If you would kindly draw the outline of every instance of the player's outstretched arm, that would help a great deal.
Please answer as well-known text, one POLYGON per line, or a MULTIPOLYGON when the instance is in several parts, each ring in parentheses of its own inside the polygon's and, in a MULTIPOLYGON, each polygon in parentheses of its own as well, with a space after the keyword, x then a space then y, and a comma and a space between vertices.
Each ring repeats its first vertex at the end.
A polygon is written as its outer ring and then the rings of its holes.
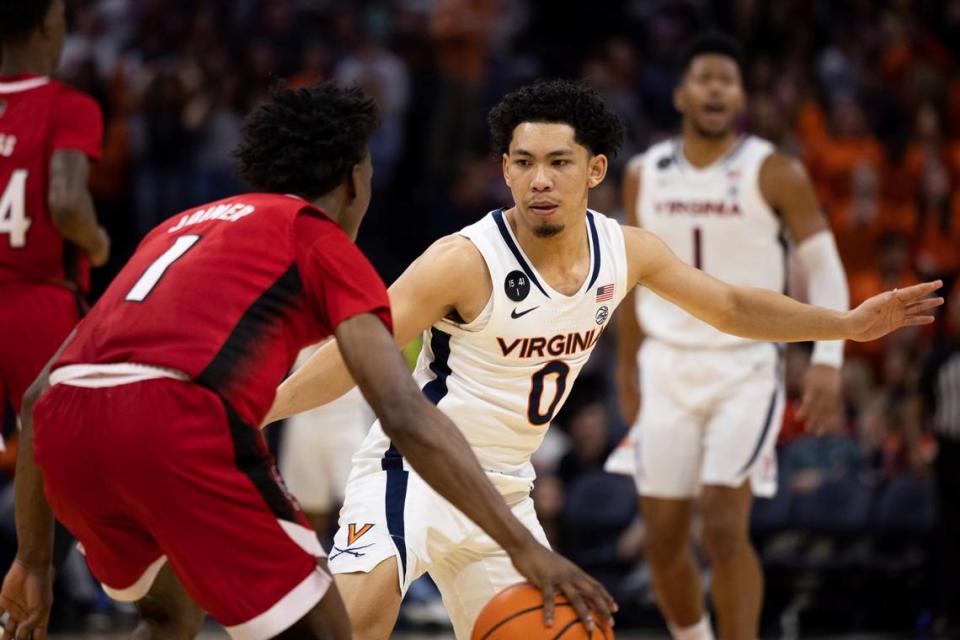
MULTIPOLYGON (((481 297, 484 305, 489 295, 490 286, 485 264, 479 253, 467 239, 457 234, 439 240, 414 261, 389 289, 394 334, 396 343, 402 347, 453 310, 464 306, 458 298, 465 292, 481 297), (487 294, 483 296, 483 285, 487 283, 487 294)), ((353 388, 355 383, 345 364, 337 342, 331 341, 319 348, 313 356, 279 386, 275 400, 265 420, 264 425, 331 402, 353 388)))
POLYGON ((105 264, 109 258, 110 242, 105 230, 98 223, 92 198, 88 190, 89 159, 83 151, 62 149, 56 151, 51 157, 48 202, 53 223, 62 236, 78 246, 86 252, 92 265, 96 267, 105 264))
POLYGON ((475 522, 507 551, 519 572, 544 591, 551 608, 555 591, 562 591, 578 609, 584 622, 592 625, 587 610, 588 606, 605 619, 610 619, 615 604, 605 589, 571 563, 542 546, 513 514, 483 472, 471 448, 457 427, 438 409, 425 398, 411 376, 389 333, 379 319, 369 314, 361 314, 339 324, 335 334, 345 361, 362 392, 380 420, 384 430, 397 448, 429 485, 475 522))
POLYGON ((940 281, 925 283, 899 290, 885 292, 869 299, 855 309, 845 312, 804 304, 770 290, 729 285, 679 260, 658 237, 641 229, 628 227, 624 229, 631 272, 637 283, 648 287, 657 294, 724 332, 751 339, 778 342, 850 339, 858 341, 874 340, 902 327, 933 323, 931 311, 944 303, 942 297, 929 297, 943 285, 940 281))
MULTIPOLYGON (((627 424, 633 424, 638 414, 641 401, 639 387, 639 374, 637 360, 637 353, 644 339, 644 335, 635 310, 635 301, 636 291, 631 289, 620 304, 614 318, 617 341, 617 364, 615 375, 618 402, 622 417, 627 424)), ((624 211, 627 224, 639 227, 639 217, 637 209, 642 185, 642 155, 632 159, 625 170, 622 191, 624 211)))
POLYGON ((33 433, 33 410, 36 403, 47 388, 50 368, 76 333, 72 332, 50 360, 24 395, 21 407, 21 431, 19 437, 15 481, 15 516, 18 545, 17 554, 0 587, 0 614, 10 614, 4 629, 4 637, 29 638, 32 631, 34 640, 45 640, 53 598, 53 578, 52 555, 54 528, 53 515, 45 496, 41 472, 34 460, 33 433))

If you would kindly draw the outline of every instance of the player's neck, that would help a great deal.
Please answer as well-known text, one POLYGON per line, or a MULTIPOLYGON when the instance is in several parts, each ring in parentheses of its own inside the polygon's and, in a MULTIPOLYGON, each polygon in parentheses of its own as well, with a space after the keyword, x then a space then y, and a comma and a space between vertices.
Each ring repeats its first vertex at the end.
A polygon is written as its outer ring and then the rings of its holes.
POLYGON ((689 130, 685 130, 682 137, 682 150, 684 157, 689 164, 697 168, 710 166, 730 151, 736 143, 739 137, 735 131, 731 131, 727 134, 717 138, 703 136, 689 130))
POLYGON ((30 46, 4 46, 0 55, 1 62, 0 67, 0 75, 11 76, 25 74, 48 75, 54 70, 47 65, 39 62, 40 58, 30 46))
POLYGON ((575 269, 581 259, 589 261, 589 249, 587 240, 585 220, 579 219, 577 223, 570 224, 557 234, 546 237, 537 236, 530 227, 522 223, 514 208, 506 217, 525 255, 534 263, 534 267, 546 277, 546 272, 560 266, 559 272, 575 269))

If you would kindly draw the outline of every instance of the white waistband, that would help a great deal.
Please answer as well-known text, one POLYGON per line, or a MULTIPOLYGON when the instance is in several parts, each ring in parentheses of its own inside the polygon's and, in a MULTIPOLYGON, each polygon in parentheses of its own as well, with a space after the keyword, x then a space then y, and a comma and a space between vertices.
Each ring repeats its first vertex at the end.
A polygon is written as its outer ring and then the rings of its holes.
POLYGON ((178 370, 134 363, 110 363, 106 364, 82 364, 68 365, 57 369, 51 373, 49 379, 50 385, 63 384, 81 387, 94 388, 118 386, 153 379, 166 378, 185 381, 189 380, 189 376, 178 370))

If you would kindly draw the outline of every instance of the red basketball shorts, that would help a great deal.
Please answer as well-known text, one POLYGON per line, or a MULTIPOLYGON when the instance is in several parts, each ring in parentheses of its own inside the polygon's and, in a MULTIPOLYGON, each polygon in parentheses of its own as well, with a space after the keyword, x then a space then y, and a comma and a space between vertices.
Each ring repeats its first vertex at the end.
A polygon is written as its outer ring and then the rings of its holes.
POLYGON ((60 383, 46 391, 35 409, 35 457, 43 472, 47 495, 55 514, 80 542, 92 572, 115 600, 134 601, 144 597, 164 563, 168 562, 192 598, 224 626, 234 639, 251 640, 270 638, 292 625, 320 601, 332 580, 316 563, 324 553, 299 507, 285 489, 259 431, 241 421, 219 396, 199 385, 172 379, 156 379, 95 389, 60 383))
POLYGON ((19 414, 23 394, 80 319, 80 309, 77 295, 66 288, 52 285, 6 281, 0 284, 0 365, 0 404, 7 398, 19 414))

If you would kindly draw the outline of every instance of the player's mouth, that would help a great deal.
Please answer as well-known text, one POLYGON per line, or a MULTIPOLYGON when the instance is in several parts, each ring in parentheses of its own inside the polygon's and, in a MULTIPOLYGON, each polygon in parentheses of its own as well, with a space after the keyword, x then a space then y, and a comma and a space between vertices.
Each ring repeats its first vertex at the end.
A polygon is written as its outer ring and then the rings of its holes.
POLYGON ((713 121, 721 120, 727 118, 728 110, 725 104, 719 103, 710 103, 705 105, 702 111, 703 116, 713 121))
POLYGON ((557 211, 559 207, 558 203, 546 201, 539 201, 528 204, 528 208, 537 215, 542 216, 547 216, 551 215, 557 211))

